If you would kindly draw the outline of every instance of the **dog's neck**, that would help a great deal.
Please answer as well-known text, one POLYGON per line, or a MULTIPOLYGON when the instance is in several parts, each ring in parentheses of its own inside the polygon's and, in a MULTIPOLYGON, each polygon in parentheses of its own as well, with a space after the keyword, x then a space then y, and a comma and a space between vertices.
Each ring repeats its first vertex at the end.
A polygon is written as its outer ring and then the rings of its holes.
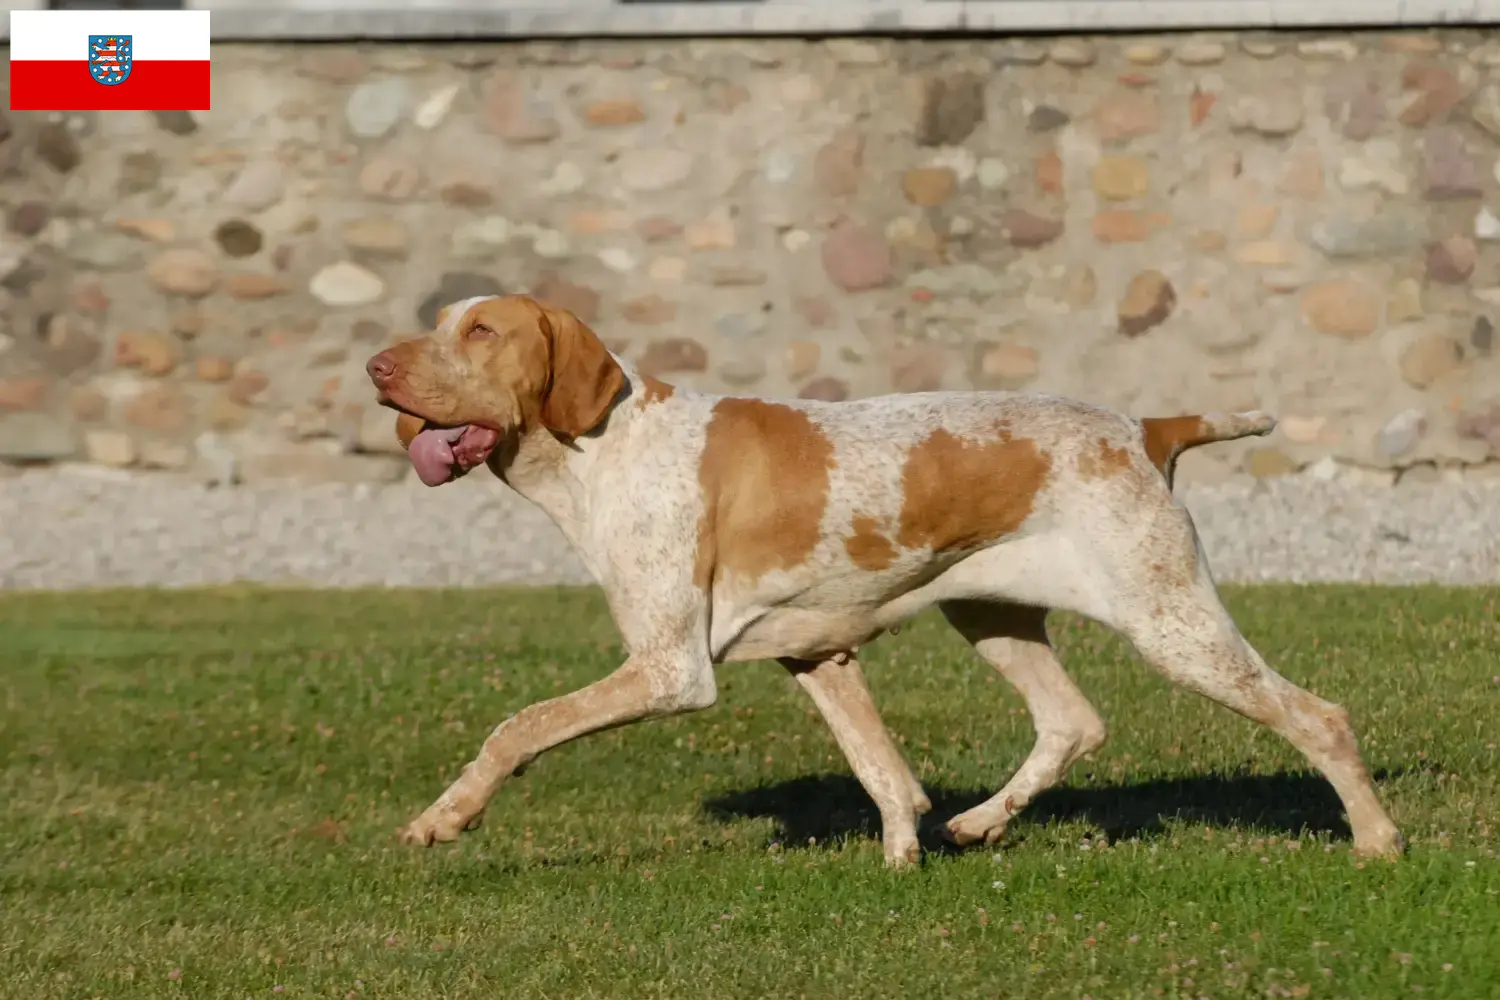
POLYGON ((593 470, 597 462, 624 438, 640 415, 634 404, 645 390, 640 376, 624 362, 620 362, 627 380, 600 424, 586 435, 567 439, 544 427, 534 426, 497 450, 488 463, 493 473, 513 489, 546 512, 580 552, 588 549, 579 543, 578 535, 589 516, 592 499, 593 470))

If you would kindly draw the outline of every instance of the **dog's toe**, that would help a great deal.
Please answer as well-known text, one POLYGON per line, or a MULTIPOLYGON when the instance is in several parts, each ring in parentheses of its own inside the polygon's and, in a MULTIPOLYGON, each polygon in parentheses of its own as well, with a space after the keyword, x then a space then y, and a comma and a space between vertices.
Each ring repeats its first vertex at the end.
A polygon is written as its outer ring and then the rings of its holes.
POLYGON ((1355 837, 1354 848, 1355 853, 1362 857, 1397 859, 1405 854, 1405 840, 1401 833, 1392 825, 1373 834, 1355 837))
POLYGON ((430 810, 399 830, 400 841, 411 846, 430 847, 438 843, 448 843, 458 840, 462 833, 478 828, 482 820, 482 812, 466 818, 446 813, 435 814, 430 810))
POLYGON ((425 825, 419 819, 398 829, 398 837, 402 843, 410 846, 427 847, 431 846, 433 842, 433 831, 430 826, 425 825))
POLYGON ((976 810, 972 810, 953 818, 940 829, 943 837, 957 846, 967 846, 975 844, 994 844, 1002 838, 1006 830, 1010 817, 1006 815, 996 816, 976 810))
POLYGON ((898 844, 887 845, 885 852, 885 867, 895 870, 904 870, 915 866, 920 860, 920 845, 914 837, 909 842, 898 844))

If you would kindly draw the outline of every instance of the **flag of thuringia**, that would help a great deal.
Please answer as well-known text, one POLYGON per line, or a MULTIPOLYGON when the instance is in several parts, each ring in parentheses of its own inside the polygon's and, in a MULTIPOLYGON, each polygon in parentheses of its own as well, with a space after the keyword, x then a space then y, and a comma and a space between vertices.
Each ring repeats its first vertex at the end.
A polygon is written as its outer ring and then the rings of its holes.
POLYGON ((210 110, 210 16, 208 11, 156 10, 16 10, 10 12, 10 109, 15 110, 210 110))

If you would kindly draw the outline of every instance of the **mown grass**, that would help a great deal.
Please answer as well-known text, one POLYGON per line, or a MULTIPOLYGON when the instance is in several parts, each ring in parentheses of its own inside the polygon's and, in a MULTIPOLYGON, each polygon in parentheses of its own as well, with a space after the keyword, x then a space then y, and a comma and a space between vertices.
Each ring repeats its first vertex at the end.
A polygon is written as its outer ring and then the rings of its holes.
MULTIPOLYGON (((702 714, 597 734, 549 754, 500 792, 482 830, 456 845, 421 852, 398 845, 392 831, 439 793, 494 723, 524 704, 603 676, 622 656, 596 591, 98 593, 0 597, 0 997, 1096 997, 1500 997, 1500 596, 1479 589, 1227 588, 1229 606, 1260 651, 1286 675, 1350 709, 1384 799, 1411 842, 1399 864, 1353 859, 1335 797, 1291 748, 1246 721, 1162 682, 1106 631, 1075 619, 1054 622, 1065 661, 1113 727, 1110 744, 1016 822, 1000 850, 933 851, 909 874, 883 870, 875 814, 804 695, 774 665, 723 667, 720 705, 702 714)), ((870 648, 866 665, 878 701, 945 818, 998 788, 1028 750, 1033 732, 1020 700, 935 619, 870 648)))

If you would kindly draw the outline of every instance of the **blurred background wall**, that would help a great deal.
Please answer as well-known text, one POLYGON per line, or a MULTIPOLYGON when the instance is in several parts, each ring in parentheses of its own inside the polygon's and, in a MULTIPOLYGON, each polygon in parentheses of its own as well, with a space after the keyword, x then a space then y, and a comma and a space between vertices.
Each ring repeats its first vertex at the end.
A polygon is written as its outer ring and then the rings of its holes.
MULTIPOLYGON (((5 114, 0 123, 0 462, 70 461, 183 470, 214 480, 390 480, 405 474, 388 413, 374 408, 362 364, 380 346, 428 327, 442 303, 477 293, 530 292, 571 308, 644 372, 703 389, 828 399, 945 388, 1024 388, 1068 394, 1142 415, 1264 406, 1284 421, 1274 438, 1194 452, 1183 476, 1278 475, 1331 459, 1381 476, 1492 476, 1500 463, 1500 40, 1476 27, 1165 33, 802 38, 677 36, 515 40, 507 32, 567 33, 588 19, 650 16, 594 1, 517 13, 497 7, 446 22, 411 3, 364 15, 325 3, 320 21, 287 4, 216 4, 212 113, 5 114)), ((868 5, 887 29, 980 4, 868 5)), ((1085 4, 1015 5, 1013 13, 1104 26, 1085 4)))

